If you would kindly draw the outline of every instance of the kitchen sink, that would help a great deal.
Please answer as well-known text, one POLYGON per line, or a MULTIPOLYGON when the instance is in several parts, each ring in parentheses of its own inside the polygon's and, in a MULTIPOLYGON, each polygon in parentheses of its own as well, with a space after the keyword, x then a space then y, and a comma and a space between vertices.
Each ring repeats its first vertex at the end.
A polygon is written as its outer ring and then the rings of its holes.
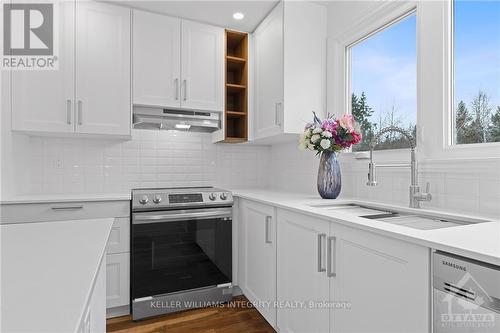
POLYGON ((375 220, 391 224, 398 225, 423 230, 429 230, 454 227, 478 223, 489 222, 488 220, 477 219, 457 217, 445 218, 428 214, 421 214, 390 209, 386 209, 375 206, 351 203, 330 203, 326 204, 322 204, 310 205, 310 207, 318 208, 329 211, 337 211, 344 214, 348 214, 363 218, 375 220))

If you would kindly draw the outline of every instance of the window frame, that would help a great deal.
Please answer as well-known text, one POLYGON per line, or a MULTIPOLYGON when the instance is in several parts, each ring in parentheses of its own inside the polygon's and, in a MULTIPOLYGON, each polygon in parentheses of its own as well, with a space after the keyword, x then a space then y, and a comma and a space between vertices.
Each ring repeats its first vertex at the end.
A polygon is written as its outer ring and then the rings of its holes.
MULTIPOLYGON (((391 2, 374 3, 374 7, 367 11, 348 28, 332 36, 329 36, 328 43, 328 69, 329 85, 327 97, 327 104, 337 117, 347 113, 351 114, 351 98, 350 94, 351 88, 350 65, 351 61, 349 48, 354 45, 362 41, 405 18, 410 15, 417 14, 417 69, 418 67, 418 1, 409 1, 401 2, 397 1, 391 2)), ((382 160, 405 160, 410 150, 409 148, 402 148, 398 149, 389 149, 377 151, 378 158, 382 160)), ((348 157, 366 158, 368 153, 364 151, 354 152, 350 149, 344 154, 348 157)), ((418 121, 418 74, 417 76, 417 125, 418 121)), ((417 138, 418 136, 418 124, 417 126, 417 138)))
POLYGON ((490 155, 491 149, 500 148, 500 142, 470 143, 456 143, 456 121, 455 98, 455 48, 454 41, 455 43, 454 5, 456 0, 443 1, 443 10, 445 15, 443 16, 444 34, 444 72, 445 76, 444 85, 445 90, 444 93, 445 98, 444 107, 445 112, 444 119, 444 131, 445 135, 444 150, 462 152, 464 154, 471 149, 484 151, 484 153, 490 155))
MULTIPOLYGON (((372 31, 366 35, 355 41, 345 46, 346 86, 345 107, 348 112, 348 114, 352 114, 352 104, 351 100, 352 92, 352 48, 357 45, 363 42, 373 36, 397 24, 410 16, 415 15, 417 18, 417 9, 414 5, 412 9, 407 10, 398 16, 387 22, 383 25, 372 31)), ((409 148, 403 148, 385 149, 380 151, 395 151, 408 150, 409 148)), ((351 146, 349 151, 356 155, 360 155, 367 151, 353 151, 351 146)), ((418 50, 417 49, 415 62, 418 63, 418 50)), ((418 107, 416 104, 416 113, 418 113, 418 107)), ((417 68, 415 68, 415 72, 417 75, 417 68)), ((417 114, 414 115, 417 121, 417 114)), ((417 40, 417 36, 415 36, 415 40, 417 40)), ((418 105, 418 103, 416 95, 416 101, 418 105)))

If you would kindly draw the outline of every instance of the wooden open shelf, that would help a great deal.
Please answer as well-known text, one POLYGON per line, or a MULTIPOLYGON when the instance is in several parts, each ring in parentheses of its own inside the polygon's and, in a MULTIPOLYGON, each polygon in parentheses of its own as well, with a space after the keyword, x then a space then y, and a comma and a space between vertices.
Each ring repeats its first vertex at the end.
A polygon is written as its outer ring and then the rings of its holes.
POLYGON ((247 141, 248 135, 248 91, 247 87, 248 83, 248 34, 235 31, 225 30, 225 111, 224 115, 225 119, 225 142, 232 143, 238 143, 247 141))

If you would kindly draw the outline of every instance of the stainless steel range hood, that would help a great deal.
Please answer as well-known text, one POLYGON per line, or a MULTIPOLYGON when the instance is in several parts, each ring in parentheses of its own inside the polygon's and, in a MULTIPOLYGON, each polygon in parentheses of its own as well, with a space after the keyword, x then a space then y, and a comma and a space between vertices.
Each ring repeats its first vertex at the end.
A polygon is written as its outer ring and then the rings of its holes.
POLYGON ((220 114, 217 112, 195 111, 186 110, 168 109, 134 106, 133 113, 133 127, 137 129, 175 130, 210 133, 220 129, 220 114))

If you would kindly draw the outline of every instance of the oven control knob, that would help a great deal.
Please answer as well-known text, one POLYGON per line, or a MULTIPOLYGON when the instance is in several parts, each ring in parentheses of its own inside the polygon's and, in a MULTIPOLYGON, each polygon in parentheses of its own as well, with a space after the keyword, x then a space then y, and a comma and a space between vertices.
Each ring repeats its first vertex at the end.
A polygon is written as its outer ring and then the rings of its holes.
POLYGON ((226 200, 227 198, 227 197, 226 193, 221 193, 220 196, 221 201, 222 200, 226 200))
POLYGON ((140 204, 144 205, 148 203, 149 199, 147 195, 143 195, 139 201, 140 204))
POLYGON ((209 199, 212 201, 216 200, 217 197, 215 193, 211 193, 209 196, 209 199))
POLYGON ((160 203, 162 199, 160 195, 155 195, 153 199, 153 201, 155 204, 159 204, 160 203))

